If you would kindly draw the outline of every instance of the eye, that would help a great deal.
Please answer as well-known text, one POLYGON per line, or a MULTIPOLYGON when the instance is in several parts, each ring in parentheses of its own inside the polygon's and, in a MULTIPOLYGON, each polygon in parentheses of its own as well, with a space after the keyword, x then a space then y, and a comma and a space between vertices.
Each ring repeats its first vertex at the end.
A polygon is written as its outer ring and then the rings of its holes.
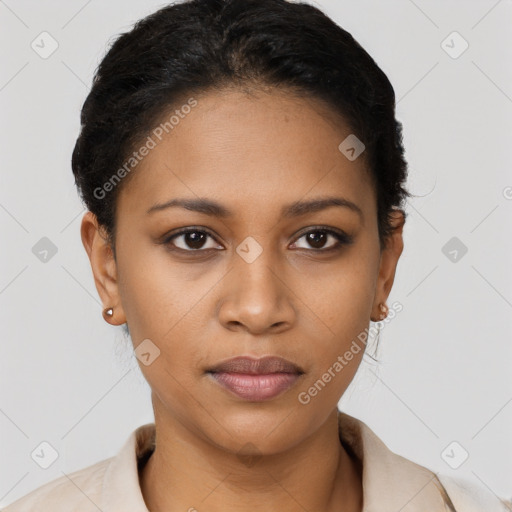
POLYGON ((353 238, 345 233, 341 231, 323 228, 315 228, 301 235, 297 240, 304 238, 306 242, 311 247, 298 247, 320 252, 326 252, 337 249, 344 245, 348 245, 353 242, 353 238), (325 245, 330 236, 335 242, 329 246, 325 247, 325 245))
POLYGON ((214 249, 216 245, 208 247, 204 245, 209 237, 213 240, 213 236, 206 231, 195 228, 187 228, 176 233, 166 238, 163 242, 166 245, 171 245, 179 249, 190 252, 195 252, 202 250, 214 249), (179 242, 175 244, 174 240, 179 240, 179 242))

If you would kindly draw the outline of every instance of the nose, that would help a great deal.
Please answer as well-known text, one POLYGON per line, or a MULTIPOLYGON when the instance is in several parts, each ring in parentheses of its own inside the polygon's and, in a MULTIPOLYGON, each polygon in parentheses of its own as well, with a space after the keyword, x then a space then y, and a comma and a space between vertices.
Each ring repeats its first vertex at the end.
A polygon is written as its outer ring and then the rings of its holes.
POLYGON ((256 335, 265 333, 276 334, 290 328, 294 324, 296 317, 296 311, 292 303, 294 295, 282 272, 268 259, 264 257, 265 251, 252 263, 248 263, 236 255, 233 268, 227 274, 223 280, 221 301, 218 311, 219 320, 225 328, 233 331, 244 330, 256 335))

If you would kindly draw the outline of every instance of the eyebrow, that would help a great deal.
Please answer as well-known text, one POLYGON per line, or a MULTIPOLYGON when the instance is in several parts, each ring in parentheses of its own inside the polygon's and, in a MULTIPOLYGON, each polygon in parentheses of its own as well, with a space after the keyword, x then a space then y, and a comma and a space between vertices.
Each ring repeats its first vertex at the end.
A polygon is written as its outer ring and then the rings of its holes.
MULTIPOLYGON (((281 211, 282 218, 291 218, 301 216, 310 213, 314 213, 332 207, 340 207, 349 209, 358 214, 362 221, 364 217, 361 208, 353 202, 347 199, 340 197, 321 197, 310 200, 304 201, 297 201, 284 206, 281 211)), ((224 206, 212 200, 203 198, 175 198, 164 203, 156 204, 149 208, 146 213, 148 214, 170 208, 175 207, 180 207, 192 211, 222 218, 232 217, 236 214, 224 206)))

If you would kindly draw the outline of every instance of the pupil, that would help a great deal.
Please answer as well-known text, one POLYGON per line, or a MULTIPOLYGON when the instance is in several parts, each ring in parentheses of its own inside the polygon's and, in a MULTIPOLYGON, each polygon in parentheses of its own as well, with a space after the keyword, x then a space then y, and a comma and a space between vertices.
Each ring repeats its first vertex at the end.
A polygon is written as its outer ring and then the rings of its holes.
POLYGON ((186 233, 186 242, 189 247, 197 249, 197 248, 201 248, 204 242, 204 236, 206 236, 202 233, 196 232, 188 232, 190 233, 186 233))
POLYGON ((309 243, 315 248, 320 248, 324 245, 325 241, 326 234, 321 232, 315 232, 313 233, 309 233, 308 236, 308 243, 309 243))

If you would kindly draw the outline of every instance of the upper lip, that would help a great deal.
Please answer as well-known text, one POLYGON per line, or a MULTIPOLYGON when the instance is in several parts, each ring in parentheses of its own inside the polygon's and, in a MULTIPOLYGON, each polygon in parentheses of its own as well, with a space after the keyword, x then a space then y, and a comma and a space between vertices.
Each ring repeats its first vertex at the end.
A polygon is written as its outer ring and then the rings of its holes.
POLYGON ((246 356, 239 356, 224 361, 210 368, 208 371, 214 373, 220 372, 248 374, 261 374, 284 373, 294 373, 301 374, 305 372, 297 365, 281 357, 271 356, 267 356, 259 358, 255 358, 246 356))

